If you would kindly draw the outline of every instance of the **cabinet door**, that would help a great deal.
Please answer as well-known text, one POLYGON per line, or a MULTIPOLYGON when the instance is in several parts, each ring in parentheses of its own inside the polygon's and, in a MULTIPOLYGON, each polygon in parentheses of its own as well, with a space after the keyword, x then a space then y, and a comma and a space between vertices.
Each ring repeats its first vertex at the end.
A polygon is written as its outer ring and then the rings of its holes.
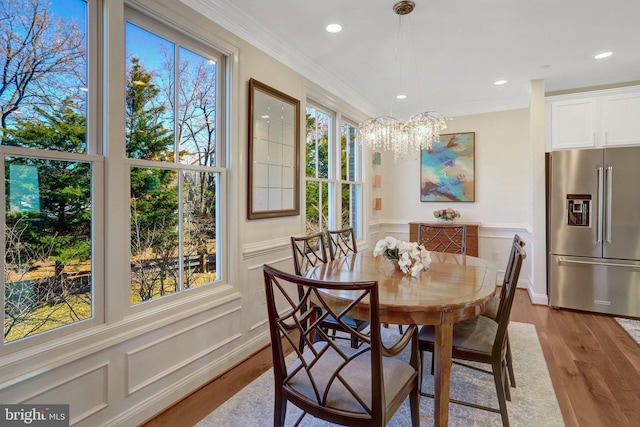
POLYGON ((605 146, 617 146, 640 145, 640 92, 633 92, 631 93, 607 96, 602 99, 602 114, 603 120, 602 124, 604 143, 605 146))
POLYGON ((597 106, 597 97, 572 100, 553 102, 551 106, 551 127, 552 131, 551 140, 552 150, 562 149, 591 148, 596 146, 596 128, 597 106))

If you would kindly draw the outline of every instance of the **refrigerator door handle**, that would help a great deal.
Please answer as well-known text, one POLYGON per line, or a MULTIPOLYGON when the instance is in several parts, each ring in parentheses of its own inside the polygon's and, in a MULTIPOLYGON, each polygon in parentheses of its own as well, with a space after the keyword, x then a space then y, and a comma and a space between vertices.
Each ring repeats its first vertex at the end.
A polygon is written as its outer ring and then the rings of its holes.
POLYGON ((597 182, 598 204, 597 208, 598 210, 598 219, 596 223, 597 230, 596 233, 596 243, 601 243, 603 240, 603 229, 604 199, 604 185, 603 168, 599 167, 597 170, 597 182))
POLYGON ((613 186, 612 181, 613 179, 612 174, 613 166, 608 166, 606 170, 606 182, 607 186, 606 193, 606 224, 605 235, 607 243, 611 243, 612 213, 612 194, 613 186))
POLYGON ((613 263, 609 262, 594 261, 580 260, 568 259, 560 257, 558 260, 558 264, 575 264, 594 265, 603 266, 620 267, 636 269, 640 269, 640 265, 632 264, 613 263))

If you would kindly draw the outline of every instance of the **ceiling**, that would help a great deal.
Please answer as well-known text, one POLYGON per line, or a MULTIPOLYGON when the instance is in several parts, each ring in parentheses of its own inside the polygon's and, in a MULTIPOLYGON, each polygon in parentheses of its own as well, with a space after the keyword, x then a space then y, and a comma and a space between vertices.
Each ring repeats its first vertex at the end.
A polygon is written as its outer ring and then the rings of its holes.
POLYGON ((640 0, 415 0, 415 11, 401 18, 393 11, 394 0, 180 0, 235 34, 371 116, 391 114, 402 120, 419 111, 435 110, 453 116, 528 107, 530 80, 544 79, 546 92, 558 91, 636 81, 640 81, 640 0), (344 29, 333 35, 323 29, 330 23, 340 23, 344 29), (613 51, 613 56, 597 61, 592 56, 603 51, 613 51), (407 92, 407 100, 394 100, 399 91, 407 92), (501 78, 508 81, 498 87, 493 83, 501 78))

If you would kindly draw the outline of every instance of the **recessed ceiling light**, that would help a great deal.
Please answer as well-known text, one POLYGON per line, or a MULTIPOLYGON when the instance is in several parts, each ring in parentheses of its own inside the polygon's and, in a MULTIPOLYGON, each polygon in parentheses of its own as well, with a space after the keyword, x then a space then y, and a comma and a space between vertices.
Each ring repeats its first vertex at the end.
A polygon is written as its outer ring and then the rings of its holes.
POLYGON ((403 93, 399 94, 395 97, 398 99, 406 99, 407 97, 407 95, 403 93))
POLYGON ((498 80, 493 83, 496 85, 503 85, 507 83, 507 80, 501 79, 502 80, 498 80))
POLYGON ((342 26, 338 24, 330 24, 325 27, 326 31, 332 33, 337 33, 341 31, 342 31, 342 26))
POLYGON ((595 55, 594 58, 595 59, 601 59, 606 58, 612 55, 614 53, 609 51, 607 52, 603 52, 595 55))

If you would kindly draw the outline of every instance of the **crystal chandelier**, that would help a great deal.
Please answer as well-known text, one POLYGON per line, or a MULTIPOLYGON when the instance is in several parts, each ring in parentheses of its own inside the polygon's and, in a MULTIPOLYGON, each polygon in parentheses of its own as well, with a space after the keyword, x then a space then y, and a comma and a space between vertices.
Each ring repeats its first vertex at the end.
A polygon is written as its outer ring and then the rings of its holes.
MULTIPOLYGON (((438 112, 421 112, 410 117, 408 121, 401 121, 391 116, 384 116, 367 119, 359 124, 359 138, 362 145, 375 151, 380 150, 393 151, 396 159, 402 158, 412 152, 419 152, 423 149, 430 149, 433 143, 437 141, 442 130, 446 129, 446 122, 449 118, 438 112)), ((394 12, 401 17, 412 12, 415 6, 413 1, 404 0, 396 3, 393 7, 394 12)))

